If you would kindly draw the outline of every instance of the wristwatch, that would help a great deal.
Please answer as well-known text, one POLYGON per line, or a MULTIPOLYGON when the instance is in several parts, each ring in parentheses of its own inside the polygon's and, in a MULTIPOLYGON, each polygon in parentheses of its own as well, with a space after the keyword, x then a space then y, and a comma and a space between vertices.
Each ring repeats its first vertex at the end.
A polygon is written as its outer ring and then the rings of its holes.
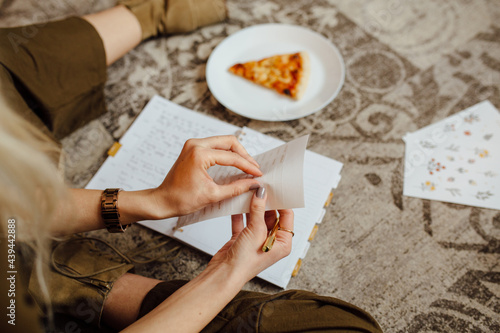
POLYGON ((101 215, 107 230, 111 233, 123 233, 128 227, 128 225, 123 226, 120 222, 120 215, 118 209, 118 192, 122 189, 116 188, 109 188, 104 190, 101 196, 101 215))

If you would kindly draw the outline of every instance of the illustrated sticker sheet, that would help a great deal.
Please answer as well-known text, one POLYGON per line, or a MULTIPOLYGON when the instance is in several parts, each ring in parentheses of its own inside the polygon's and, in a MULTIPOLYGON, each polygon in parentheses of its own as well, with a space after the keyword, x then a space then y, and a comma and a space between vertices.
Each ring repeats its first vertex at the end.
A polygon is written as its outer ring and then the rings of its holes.
POLYGON ((408 196, 454 203, 500 210, 500 113, 488 100, 480 103, 443 120, 414 132, 406 134, 403 139, 406 143, 405 158, 404 189, 403 194, 408 196))

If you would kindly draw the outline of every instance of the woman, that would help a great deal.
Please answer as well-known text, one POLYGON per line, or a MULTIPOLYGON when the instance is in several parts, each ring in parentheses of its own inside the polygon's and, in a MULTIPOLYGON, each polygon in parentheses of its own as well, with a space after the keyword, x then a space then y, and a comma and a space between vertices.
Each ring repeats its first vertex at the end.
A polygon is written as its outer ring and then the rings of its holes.
MULTIPOLYGON (((218 21, 227 15, 221 0, 193 1, 169 0, 167 5, 162 1, 131 1, 109 10, 79 18, 71 18, 41 26, 0 29, 0 99, 1 185, 3 190, 1 199, 2 229, 5 236, 14 224, 19 238, 32 244, 37 255, 24 253, 24 259, 35 258, 29 288, 37 303, 49 309, 61 310, 98 325, 102 322, 111 327, 128 331, 156 331, 173 330, 182 332, 256 330, 263 331, 351 330, 380 332, 380 327, 370 315, 348 303, 302 291, 289 291, 274 295, 239 291, 247 281, 289 253, 293 234, 282 229, 271 252, 263 253, 261 248, 270 227, 276 219, 276 213, 264 211, 266 196, 265 189, 253 177, 222 186, 215 184, 206 171, 215 164, 233 166, 255 177, 262 175, 258 166, 233 136, 189 140, 160 187, 141 191, 99 191, 64 188, 53 162, 59 158, 58 146, 54 142, 101 113, 105 110, 102 88, 106 77, 106 67, 144 39, 161 34, 186 31, 218 21), (133 267, 115 259, 106 258, 89 245, 82 243, 65 252, 46 269, 43 263, 49 256, 49 241, 51 237, 104 228, 113 231, 123 231, 129 224, 146 219, 161 219, 195 212, 204 206, 255 189, 246 226, 241 215, 232 217, 232 238, 212 259, 205 270, 191 281, 161 281, 127 273, 133 267), (107 206, 104 202, 109 199, 112 204, 118 202, 119 215, 113 205, 107 206), (36 32, 26 36, 27 30, 36 32)), ((293 230, 293 211, 283 209, 280 213, 280 224, 283 229, 293 230)), ((18 315, 33 316, 33 311, 25 309, 24 298, 18 297, 18 315)), ((37 322, 17 321, 17 329, 37 322)))

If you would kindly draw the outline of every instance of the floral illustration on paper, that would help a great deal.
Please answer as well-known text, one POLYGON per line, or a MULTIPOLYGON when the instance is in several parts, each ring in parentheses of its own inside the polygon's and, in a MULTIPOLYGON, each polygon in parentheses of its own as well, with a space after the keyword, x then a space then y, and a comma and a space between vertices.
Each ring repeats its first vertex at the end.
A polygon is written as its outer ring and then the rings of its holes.
POLYGON ((448 132, 455 131, 455 124, 446 124, 444 127, 444 132, 448 132))
POLYGON ((489 191, 483 191, 485 192, 478 191, 475 197, 480 200, 484 200, 488 199, 492 196, 494 194, 489 191))
POLYGON ((461 196, 461 189, 457 188, 446 188, 445 190, 450 192, 450 193, 453 197, 457 196, 461 196))
POLYGON ((436 148, 436 144, 435 144, 430 141, 424 140, 422 140, 421 139, 420 144, 422 148, 432 149, 436 148))
POLYGON ((435 182, 427 181, 423 183, 422 182, 421 187, 422 191, 434 191, 436 188, 435 182))
POLYGON ((438 172, 445 169, 445 166, 438 162, 433 158, 428 162, 427 168, 429 172, 430 176, 434 174, 434 172, 438 172))
POLYGON ((479 156, 480 158, 484 158, 489 157, 489 153, 488 150, 484 149, 476 148, 475 150, 475 154, 479 156))
POLYGON ((468 123, 479 122, 480 120, 479 116, 476 114, 472 113, 470 114, 465 117, 464 116, 464 121, 468 123))
POLYGON ((461 146, 459 146, 452 144, 451 145, 445 148, 446 149, 454 152, 458 152, 460 147, 461 146))

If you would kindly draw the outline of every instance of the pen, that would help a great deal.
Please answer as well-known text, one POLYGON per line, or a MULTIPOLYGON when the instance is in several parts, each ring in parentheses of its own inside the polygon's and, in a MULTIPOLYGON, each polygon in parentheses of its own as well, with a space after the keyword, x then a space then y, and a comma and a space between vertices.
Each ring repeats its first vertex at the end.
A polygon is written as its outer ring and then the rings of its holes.
POLYGON ((262 250, 263 252, 267 252, 271 250, 275 241, 276 237, 276 233, 279 227, 279 216, 277 216, 276 221, 274 226, 269 232, 265 242, 262 248, 262 250))

